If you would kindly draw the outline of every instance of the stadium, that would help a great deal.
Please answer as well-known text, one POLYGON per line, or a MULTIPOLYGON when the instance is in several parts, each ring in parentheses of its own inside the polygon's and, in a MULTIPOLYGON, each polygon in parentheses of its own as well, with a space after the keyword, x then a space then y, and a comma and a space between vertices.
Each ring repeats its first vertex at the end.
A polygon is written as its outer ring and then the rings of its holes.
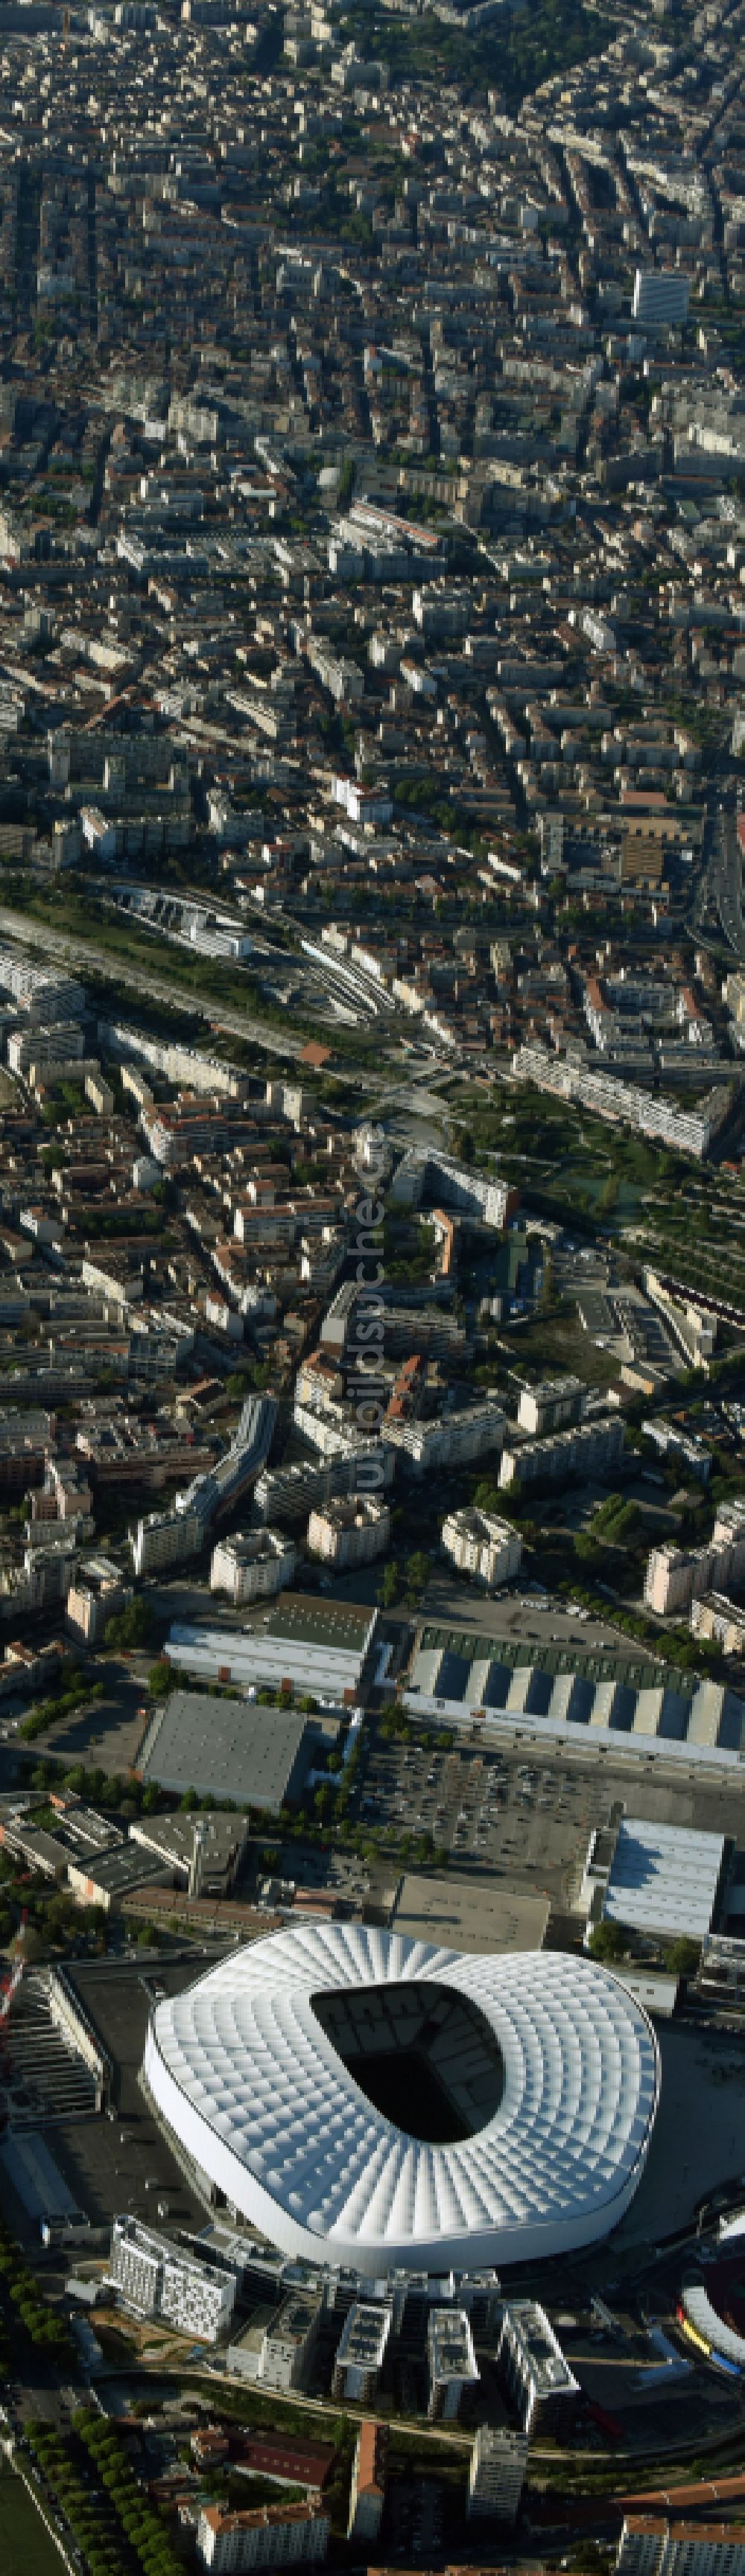
POLYGON ((398 2267, 459 2272, 559 2256, 604 2237, 621 2219, 640 2183, 660 2096, 658 2050, 648 2018, 618 1980, 587 1960, 561 1955, 468 1956, 358 1925, 304 1923, 266 1936, 209 1971, 187 1991, 156 2006, 148 2030, 143 2075, 157 2111, 192 2162, 244 2220, 286 2253, 375 2277, 398 2267))

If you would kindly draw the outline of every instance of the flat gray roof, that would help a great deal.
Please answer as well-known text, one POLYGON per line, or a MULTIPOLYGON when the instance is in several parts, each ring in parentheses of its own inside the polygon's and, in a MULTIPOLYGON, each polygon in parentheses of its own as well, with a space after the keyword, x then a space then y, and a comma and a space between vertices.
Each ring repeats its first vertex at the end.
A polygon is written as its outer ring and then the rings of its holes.
POLYGON ((451 1874, 423 1875, 408 1873, 401 1882, 391 1926, 399 1934, 470 1954, 539 1950, 543 1945, 550 1914, 550 1902, 545 1898, 457 1878, 451 1874))
POLYGON ((210 1795, 277 1812, 286 1798, 298 1790, 303 1778, 306 1739, 312 1741, 306 1719, 241 1699, 220 1697, 197 1691, 176 1690, 150 1720, 137 1765, 141 1778, 181 1794, 192 1786, 199 1795, 210 1795))

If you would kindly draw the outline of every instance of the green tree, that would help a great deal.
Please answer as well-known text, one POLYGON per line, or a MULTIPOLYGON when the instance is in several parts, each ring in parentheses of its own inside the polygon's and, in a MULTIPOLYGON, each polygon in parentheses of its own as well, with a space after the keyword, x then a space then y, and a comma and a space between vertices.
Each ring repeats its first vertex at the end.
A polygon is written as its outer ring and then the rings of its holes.
POLYGON ((695 1975, 700 1961, 700 1945, 694 1938, 687 1936, 679 1936, 670 1946, 666 1953, 665 1964, 669 1974, 687 1978, 695 1975))
POLYGON ((609 1966, 620 1963, 626 1954, 626 1939, 621 1926, 613 1921, 604 1919, 594 1927, 590 1936, 589 1945, 590 1954, 594 1960, 609 1966))

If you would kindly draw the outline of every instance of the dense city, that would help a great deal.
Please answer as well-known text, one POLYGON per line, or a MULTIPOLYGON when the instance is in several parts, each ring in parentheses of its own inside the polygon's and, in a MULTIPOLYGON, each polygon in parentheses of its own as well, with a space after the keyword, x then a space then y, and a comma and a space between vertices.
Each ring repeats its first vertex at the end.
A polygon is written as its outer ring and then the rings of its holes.
POLYGON ((332 2575, 745 2576, 745 0, 256 0, 0 0, 0 1860, 0 2564, 5 2575, 158 2576, 328 2565, 332 2575))

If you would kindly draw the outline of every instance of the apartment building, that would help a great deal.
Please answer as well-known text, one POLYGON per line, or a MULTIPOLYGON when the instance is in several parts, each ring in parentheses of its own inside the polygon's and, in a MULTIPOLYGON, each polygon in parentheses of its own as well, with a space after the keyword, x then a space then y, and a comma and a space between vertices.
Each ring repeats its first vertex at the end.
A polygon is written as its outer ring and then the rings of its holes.
POLYGON ((517 1419, 519 1427, 531 1436, 541 1438, 550 1433, 564 1429, 578 1422, 585 1409, 587 1390, 582 1381, 569 1375, 558 1379, 544 1381, 534 1386, 523 1386, 520 1394, 517 1419))
POLYGON ((197 2552, 202 2565, 214 2571, 214 2576, 250 2576, 250 2570, 322 2564, 326 2557, 330 2533, 330 2517, 323 2509, 307 2504, 282 2504, 226 2513, 219 2505, 206 2505, 201 2509, 197 2533, 197 2552))
POLYGON ((377 2303, 355 2301, 347 2316, 335 2357, 332 2386, 334 2397, 351 2403, 369 2405, 374 2402, 392 2323, 392 2308, 377 2303))
POLYGON ((263 1597, 271 1597, 293 1580, 296 1564, 295 1544, 280 1532, 265 1526, 258 1530, 250 1529, 235 1532, 219 1541, 213 1551, 210 1568, 210 1591, 225 1593, 235 1605, 246 1604, 263 1597))
POLYGON ((374 1561, 385 1553, 390 1538, 391 1516, 388 1504, 375 1497, 339 1498, 312 1512, 308 1521, 307 1542, 309 1552, 337 1572, 346 1571, 374 1561))
POLYGON ((671 2522, 661 2517, 626 2515, 615 2561, 619 2576, 745 2576, 745 2532, 724 2522, 700 2523, 671 2522))
POLYGON ((545 1479, 562 1484, 576 1476, 607 1478, 619 1465, 624 1453, 625 1431, 621 1419, 615 1414, 580 1423, 571 1429, 504 1450, 500 1466, 499 1483, 501 1488, 522 1487, 545 1479))
POLYGON ((312 2290, 289 2292, 263 2331, 258 2376, 263 2383, 280 2391, 305 2386, 323 2311, 323 2295, 312 2290))
POLYGON ((130 2313, 165 2320, 190 2338, 215 2344, 227 2330, 235 2303, 237 2283, 235 2273, 215 2267, 148 2228, 130 2216, 114 2219, 110 2258, 110 2276, 117 2298, 130 2313))
POLYGON ((520 1046, 511 1060, 513 1077, 569 1101, 574 1100, 595 1114, 616 1123, 630 1125, 634 1131, 703 1160, 731 1111, 733 1094, 729 1086, 715 1086, 690 1110, 681 1110, 674 1100, 661 1093, 648 1092, 613 1075, 593 1070, 554 1054, 533 1040, 520 1046))
POLYGON ((398 1452, 403 1468, 417 1477, 445 1468, 471 1463, 502 1449, 505 1427, 505 1414, 495 1402, 487 1401, 458 1411, 448 1411, 431 1420, 393 1420, 387 1415, 385 1426, 385 1444, 398 1452))
POLYGON ((367 2546, 374 2546, 379 2536, 385 2501, 388 2440, 387 2426, 373 2421, 362 2421, 355 2449, 352 2473, 347 2537, 367 2546))
POLYGON ((454 2421, 458 2418, 465 2393, 478 2383, 480 2375, 476 2361, 470 2322, 466 2311, 448 2307, 434 2307, 428 2316, 427 2349, 429 2384, 428 2413, 430 2420, 454 2421))
POLYGON ((414 1147, 404 1155, 393 1178, 390 1195, 396 1203, 420 1208, 425 1197, 446 1208, 501 1232, 519 1205, 519 1193, 513 1185, 494 1175, 486 1176, 436 1150, 414 1147))
POLYGON ((644 1595, 645 1605, 663 1617, 687 1610, 704 1595, 724 1592, 729 1583, 739 1588, 745 1580, 745 1498, 736 1497, 718 1504, 711 1541, 698 1548, 681 1550, 671 1545, 651 1551, 647 1564, 644 1595))
POLYGON ((527 2435, 506 2427, 495 2428, 484 2425, 479 2427, 473 2443, 468 2486, 467 2516, 469 2521, 497 2521, 512 2528, 517 2520, 528 2465, 529 2445, 527 2435))
POLYGON ((716 1645, 725 1656, 742 1656, 745 1651, 745 1609, 716 1590, 693 1599, 691 1607, 690 1627, 693 1635, 716 1645))
POLYGON ((562 2439, 569 2438, 581 2393, 546 2314, 538 2303, 526 2299, 505 2305, 497 2354, 497 2373, 500 2384, 519 2417, 524 2434, 531 2439, 547 2433, 562 2439))
POLYGON ((631 313, 641 329, 655 333, 666 328, 679 328, 687 321, 690 295, 690 279, 680 271, 664 269, 642 269, 638 267, 635 274, 631 313))
POLYGON ((511 1522, 473 1507, 452 1512, 442 1524, 441 1541, 443 1549, 459 1572, 470 1576, 487 1588, 494 1589, 513 1580, 519 1571, 522 1560, 522 1539, 511 1522))

